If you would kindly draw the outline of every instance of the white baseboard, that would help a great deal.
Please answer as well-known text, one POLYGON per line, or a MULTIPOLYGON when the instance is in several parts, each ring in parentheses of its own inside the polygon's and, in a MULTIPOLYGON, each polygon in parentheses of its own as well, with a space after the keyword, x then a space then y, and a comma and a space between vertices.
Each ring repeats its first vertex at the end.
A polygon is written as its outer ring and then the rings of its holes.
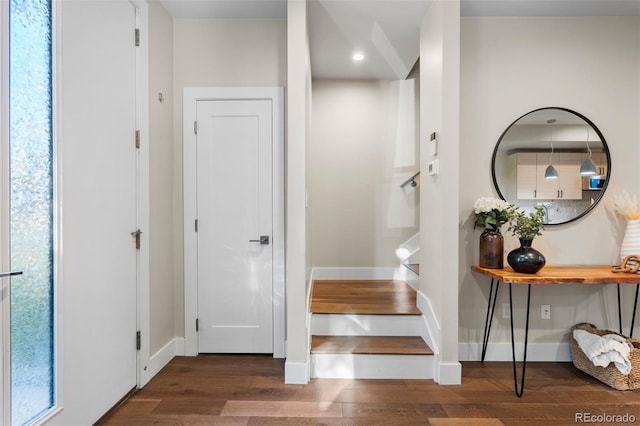
POLYGON ((424 321, 424 333, 422 336, 426 343, 427 343, 434 353, 439 354, 440 352, 440 327, 437 319, 434 314, 434 311, 429 300, 424 293, 417 291, 417 303, 418 309, 422 312, 422 316, 424 321))
MULTIPOLYGON (((560 362, 571 362, 570 344, 566 342, 560 343, 529 343, 527 351, 527 361, 560 362)), ((512 361, 512 352, 511 343, 489 343, 486 353, 485 361, 512 361)), ((459 343, 459 361, 481 361, 482 343, 459 343)), ((515 353, 517 362, 522 360, 524 347, 523 343, 516 343, 515 353)))
POLYGON ((453 363, 441 363, 437 366, 438 370, 438 373, 436 377, 436 382, 441 385, 461 385, 462 367, 458 361, 453 363))
MULTIPOLYGON (((177 355, 176 352, 177 346, 176 341, 179 340, 185 341, 183 339, 174 338, 156 353, 150 357, 149 361, 143 370, 140 385, 141 387, 145 385, 177 355)), ((184 343, 182 343, 182 347, 184 347, 184 343)))
POLYGON ((309 364, 305 362, 291 362, 287 360, 285 363, 285 384, 307 384, 309 381, 309 364))
POLYGON ((314 267, 312 273, 313 279, 324 280, 340 279, 345 280, 351 279, 356 280, 379 279, 384 280, 403 279, 399 267, 322 267, 314 267))

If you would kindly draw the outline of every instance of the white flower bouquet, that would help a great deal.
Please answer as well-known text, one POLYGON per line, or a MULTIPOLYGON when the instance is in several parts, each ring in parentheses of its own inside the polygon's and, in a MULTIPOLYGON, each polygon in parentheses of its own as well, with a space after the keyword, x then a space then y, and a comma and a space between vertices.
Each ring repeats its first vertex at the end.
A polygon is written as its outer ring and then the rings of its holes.
POLYGON ((475 226, 480 226, 486 229, 496 231, 504 224, 508 222, 512 216, 515 210, 513 205, 503 200, 489 197, 481 197, 474 202, 473 207, 475 215, 475 226))

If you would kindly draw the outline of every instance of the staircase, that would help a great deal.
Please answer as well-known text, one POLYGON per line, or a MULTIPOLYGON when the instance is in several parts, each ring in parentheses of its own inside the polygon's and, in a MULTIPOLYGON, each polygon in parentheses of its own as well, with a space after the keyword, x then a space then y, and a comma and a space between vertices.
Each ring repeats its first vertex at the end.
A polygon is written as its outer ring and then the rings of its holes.
POLYGON ((417 276, 419 275, 419 265, 420 243, 419 238, 420 234, 418 233, 398 247, 396 251, 396 255, 401 264, 407 268, 417 276))
POLYGON ((422 314, 416 305, 416 291, 404 281, 381 279, 314 279, 312 285, 310 308, 311 314, 311 378, 395 378, 399 379, 420 378, 433 378, 434 355, 422 336, 426 335, 426 327, 422 314))

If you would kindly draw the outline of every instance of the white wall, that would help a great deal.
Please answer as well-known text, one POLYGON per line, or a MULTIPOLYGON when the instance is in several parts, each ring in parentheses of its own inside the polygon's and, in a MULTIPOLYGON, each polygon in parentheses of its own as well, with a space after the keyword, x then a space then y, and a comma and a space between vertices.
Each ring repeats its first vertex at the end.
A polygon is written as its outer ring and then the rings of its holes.
POLYGON ((413 80, 397 81, 363 81, 313 80, 313 125, 309 159, 311 178, 311 191, 312 263, 314 267, 391 267, 399 265, 395 252, 399 245, 418 232, 418 189, 407 185, 400 189, 400 184, 419 169, 417 150, 417 126, 415 114, 416 85, 413 80))
POLYGON ((457 243, 459 228, 458 219, 461 172, 465 183, 469 178, 468 169, 461 167, 459 159, 461 138, 459 134, 460 16, 460 3, 455 0, 437 0, 432 3, 421 23, 420 38, 420 77, 421 83, 420 98, 421 102, 420 121, 421 182, 420 205, 420 255, 421 259, 420 290, 428 298, 434 309, 435 317, 440 326, 440 337, 438 343, 438 365, 435 380, 443 384, 461 383, 461 370, 458 361, 458 264, 459 249, 457 243), (437 157, 433 156, 427 146, 431 132, 436 132, 438 141, 437 157), (439 160, 440 175, 431 176, 426 174, 429 162, 439 160))
POLYGON ((149 301, 150 345, 149 351, 152 356, 175 337, 174 311, 173 258, 173 211, 174 199, 172 190, 174 177, 173 166, 173 21, 160 2, 149 2, 149 120, 150 206, 149 243, 150 261, 150 288, 149 301), (163 95, 164 101, 159 100, 159 93, 163 95))
POLYGON ((286 86, 287 42, 287 23, 285 19, 243 20, 215 20, 203 19, 199 20, 177 19, 174 21, 173 44, 174 57, 173 106, 173 180, 174 208, 173 214, 174 264, 173 272, 175 288, 175 328, 177 336, 184 336, 183 228, 182 135, 182 95, 184 87, 232 87, 255 86, 286 86))
POLYGON ((307 15, 306 0, 290 0, 288 4, 287 37, 288 62, 287 101, 286 194, 287 199, 286 212, 286 313, 287 319, 286 332, 287 336, 285 374, 285 383, 305 383, 309 380, 308 354, 307 299, 309 267, 309 231, 307 202, 308 180, 307 168, 311 86, 307 25, 307 15))
MULTIPOLYGON (((637 194, 639 187, 638 162, 640 158, 639 103, 640 50, 638 17, 469 17, 462 20, 461 87, 461 170, 475 171, 462 177, 460 197, 460 342, 481 343, 489 285, 488 280, 471 272, 469 267, 477 262, 479 229, 474 231, 471 216, 473 202, 480 196, 496 196, 491 180, 490 163, 493 148, 503 130, 517 117, 536 108, 554 106, 570 108, 590 118, 604 135, 611 151, 611 181, 602 201, 590 214, 573 223, 548 227, 533 245, 546 256, 548 264, 610 264, 616 258, 624 224, 609 209, 612 196, 624 190, 637 194)), ((599 326, 618 329, 614 286, 565 286, 533 287, 530 343, 558 343, 567 341, 569 328, 577 322, 589 321, 599 326), (551 304, 552 320, 539 320, 540 304, 551 304)), ((526 292, 523 285, 514 292, 515 326, 524 326, 526 292)), ((491 342, 510 342, 507 321, 499 318, 492 331, 491 342)), ((504 240, 506 253, 517 246, 517 241, 510 236, 504 240)), ((503 288, 497 304, 507 303, 507 289, 503 288)), ((628 328, 631 306, 626 302, 624 316, 628 328)), ((623 301, 632 299, 631 288, 625 288, 623 301)))

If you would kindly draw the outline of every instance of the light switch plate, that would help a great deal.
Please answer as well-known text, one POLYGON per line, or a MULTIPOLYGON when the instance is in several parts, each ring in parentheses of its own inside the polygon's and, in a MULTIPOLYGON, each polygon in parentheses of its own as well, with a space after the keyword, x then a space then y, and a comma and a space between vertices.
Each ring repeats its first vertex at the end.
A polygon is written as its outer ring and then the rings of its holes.
POLYGON ((439 160, 434 160, 430 162, 429 162, 427 166, 427 171, 428 175, 438 175, 439 173, 439 160))
POLYGON ((430 140, 428 143, 428 152, 431 156, 435 156, 434 157, 438 155, 438 144, 437 135, 434 131, 430 136, 430 140))

